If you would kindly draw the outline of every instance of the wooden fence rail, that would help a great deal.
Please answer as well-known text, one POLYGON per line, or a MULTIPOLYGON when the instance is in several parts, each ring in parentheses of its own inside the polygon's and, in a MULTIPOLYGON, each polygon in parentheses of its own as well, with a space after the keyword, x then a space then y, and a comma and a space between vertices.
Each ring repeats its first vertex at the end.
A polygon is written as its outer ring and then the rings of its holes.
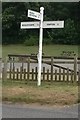
MULTIPOLYGON (((2 72, 0 72, 0 78, 2 78, 2 80, 7 80, 5 79, 14 80, 27 80, 25 81, 31 80, 36 81, 38 76, 38 67, 30 68, 31 64, 31 63, 35 63, 35 60, 37 63, 37 60, 34 56, 32 59, 32 55, 30 58, 30 56, 26 58, 27 67, 24 68, 24 61, 20 61, 22 65, 23 66, 21 66, 18 68, 15 67, 17 66, 13 65, 16 63, 14 59, 12 60, 10 59, 4 62, 4 67, 2 67, 2 72), (7 64, 9 63, 9 68, 7 68, 7 64)), ((74 69, 72 70, 68 68, 67 68, 57 65, 54 64, 54 57, 51 57, 50 60, 46 60, 46 56, 45 58, 45 62, 44 62, 44 58, 42 62, 47 64, 50 65, 50 69, 47 68, 43 66, 41 74, 41 80, 44 81, 57 81, 64 82, 62 81, 69 82, 80 81, 79 78, 80 80, 80 69, 78 72, 77 69, 77 59, 75 56, 73 60, 74 64, 73 62, 74 69), (54 69, 54 67, 55 66, 59 69, 54 69)))
MULTIPOLYGON (((42 77, 40 78, 45 81, 69 81, 73 82, 73 81, 78 81, 78 77, 80 77, 78 75, 80 75, 80 73, 76 75, 78 76, 77 77, 76 80, 74 79, 74 75, 73 71, 71 72, 70 73, 68 67, 67 70, 63 70, 63 72, 61 72, 61 68, 59 68, 59 72, 58 73, 57 69, 52 73, 48 68, 46 72, 45 67, 43 67, 43 71, 41 73, 42 77)), ((37 80, 38 70, 36 66, 35 69, 30 70, 32 71, 27 71, 27 69, 22 69, 22 66, 19 70, 19 68, 16 69, 14 66, 13 70, 8 70, 7 73, 7 77, 5 78, 12 80, 34 80, 32 81, 37 80)), ((4 79, 5 76, 5 71, 3 68, 2 73, 2 77, 4 81, 5 77, 4 79)))

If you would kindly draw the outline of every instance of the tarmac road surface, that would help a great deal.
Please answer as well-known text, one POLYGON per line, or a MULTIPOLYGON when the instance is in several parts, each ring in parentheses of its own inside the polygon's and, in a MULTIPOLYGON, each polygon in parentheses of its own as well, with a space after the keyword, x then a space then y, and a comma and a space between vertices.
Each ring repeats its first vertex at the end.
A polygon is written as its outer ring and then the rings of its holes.
POLYGON ((2 117, 5 118, 78 118, 78 113, 79 113, 78 109, 78 105, 76 105, 65 107, 60 108, 62 107, 50 107, 52 108, 48 107, 39 106, 33 105, 35 106, 31 105, 33 106, 29 105, 14 104, 3 104, 2 107, 2 117))

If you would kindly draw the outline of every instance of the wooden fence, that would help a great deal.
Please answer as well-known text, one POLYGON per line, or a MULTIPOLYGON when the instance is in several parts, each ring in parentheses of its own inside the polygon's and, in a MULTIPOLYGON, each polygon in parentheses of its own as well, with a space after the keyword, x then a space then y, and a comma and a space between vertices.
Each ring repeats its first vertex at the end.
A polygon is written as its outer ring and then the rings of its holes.
MULTIPOLYGON (((18 56, 14 58, 14 57, 13 55, 11 59, 9 56, 9 60, 8 60, 5 62, 3 62, 4 64, 2 68, 2 70, 0 74, 0 76, 2 79, 3 80, 7 79, 12 80, 24 80, 28 81, 31 80, 36 81, 38 76, 38 67, 35 67, 31 68, 31 65, 36 63, 36 65, 38 61, 37 60, 37 56, 32 56, 28 55, 30 56, 23 57, 25 56, 21 57, 18 56), (21 65, 20 67, 16 67, 15 64, 16 63, 20 63, 21 65), (26 64, 26 67, 23 65, 26 64), (8 65, 9 63, 9 67, 8 69, 8 65)), ((59 82, 63 81, 67 82, 72 81, 70 82, 79 81, 80 75, 80 71, 77 71, 77 63, 79 62, 75 56, 73 60, 73 61, 56 61, 55 62, 54 57, 51 56, 50 58, 45 56, 42 61, 44 63, 50 65, 50 68, 49 69, 43 66, 42 69, 41 76, 41 80, 44 81, 51 81, 51 82, 55 81, 59 81, 59 82), (63 67, 59 65, 56 65, 59 63, 60 65, 60 62, 63 63, 64 63, 64 62, 68 64, 68 63, 73 64, 73 68, 74 68, 73 70, 69 68, 63 67), (53 68, 56 67, 56 69, 53 68)))

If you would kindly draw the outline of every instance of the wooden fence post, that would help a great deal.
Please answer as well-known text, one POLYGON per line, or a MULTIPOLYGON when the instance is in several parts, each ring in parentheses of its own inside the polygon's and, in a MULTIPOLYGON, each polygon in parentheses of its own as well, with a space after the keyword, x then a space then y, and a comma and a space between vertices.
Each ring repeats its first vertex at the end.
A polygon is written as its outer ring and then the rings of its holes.
POLYGON ((30 79, 34 80, 34 69, 32 69, 32 78, 30 79))
POLYGON ((4 82, 4 67, 2 70, 2 79, 4 82))
POLYGON ((14 57, 12 61, 13 65, 13 70, 14 68, 14 59, 15 59, 14 57))
POLYGON ((12 73, 11 75, 12 71, 12 61, 10 57, 9 61, 10 65, 10 69, 9 72, 10 70, 9 77, 10 75, 9 79, 11 80, 12 76, 11 78, 12 73))
POLYGON ((17 81, 19 78, 19 69, 17 67, 16 76, 17 81))
POLYGON ((27 69, 27 80, 29 80, 30 72, 30 57, 28 57, 27 69))
POLYGON ((71 71, 71 80, 72 84, 74 80, 73 77, 74 73, 75 72, 71 71))
POLYGON ((77 79, 77 57, 75 55, 74 60, 74 81, 78 80, 77 79))
POLYGON ((24 80, 26 80, 26 69, 24 69, 24 80))
POLYGON ((80 71, 79 69, 78 78, 78 83, 80 86, 80 71))
POLYGON ((12 70, 13 76, 13 81, 15 78, 15 67, 13 67, 13 72, 12 70))
POLYGON ((61 66, 59 69, 59 81, 61 81, 61 66))
POLYGON ((38 71, 37 67, 35 67, 35 80, 37 80, 37 77, 38 71))
POLYGON ((4 60, 4 64, 3 75, 3 80, 7 80, 7 56, 5 62, 4 60))
POLYGON ((53 81, 53 57, 51 57, 51 81, 53 81))
POLYGON ((43 67, 43 81, 45 81, 45 67, 43 67))
POLYGON ((57 68, 55 71, 55 81, 57 81, 57 68))
POLYGON ((24 68, 24 60, 23 62, 24 58, 23 57, 21 63, 22 61, 22 71, 24 68))
POLYGON ((69 68, 67 68, 67 83, 69 80, 69 68))
POLYGON ((22 75, 23 69, 24 68, 20 67, 20 80, 22 80, 22 75))
POLYGON ((47 69, 47 81, 49 81, 49 69, 47 69))
POLYGON ((13 65, 13 61, 11 57, 9 57, 9 62, 10 66, 9 73, 9 79, 11 80, 12 79, 12 75, 13 65))
POLYGON ((65 69, 63 69, 63 81, 65 81, 65 69))

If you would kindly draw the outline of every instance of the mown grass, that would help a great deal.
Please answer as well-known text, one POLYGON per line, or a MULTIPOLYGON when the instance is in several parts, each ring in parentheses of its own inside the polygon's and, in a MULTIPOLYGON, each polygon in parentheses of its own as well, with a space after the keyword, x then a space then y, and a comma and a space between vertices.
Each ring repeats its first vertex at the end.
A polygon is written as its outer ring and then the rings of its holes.
POLYGON ((70 83, 52 82, 54 83, 46 82, 42 82, 42 84, 39 88, 37 85, 37 82, 31 82, 33 81, 28 82, 28 83, 24 81, 25 82, 20 81, 22 82, 16 81, 4 81, 2 85, 3 89, 2 87, 2 94, 3 92, 2 97, 3 101, 19 102, 31 104, 32 103, 39 103, 41 105, 46 105, 44 104, 51 105, 57 105, 61 106, 66 105, 70 105, 74 104, 78 102, 78 88, 77 83, 70 83))
MULTIPOLYGON (((34 54, 38 53, 38 46, 31 46, 17 45, 4 45, 6 46, 2 46, 2 57, 4 58, 9 54, 29 54, 34 53, 34 54)), ((44 45, 43 48, 43 53, 46 55, 61 56, 62 51, 74 51, 74 52, 78 57, 78 46, 76 45, 44 45)))

